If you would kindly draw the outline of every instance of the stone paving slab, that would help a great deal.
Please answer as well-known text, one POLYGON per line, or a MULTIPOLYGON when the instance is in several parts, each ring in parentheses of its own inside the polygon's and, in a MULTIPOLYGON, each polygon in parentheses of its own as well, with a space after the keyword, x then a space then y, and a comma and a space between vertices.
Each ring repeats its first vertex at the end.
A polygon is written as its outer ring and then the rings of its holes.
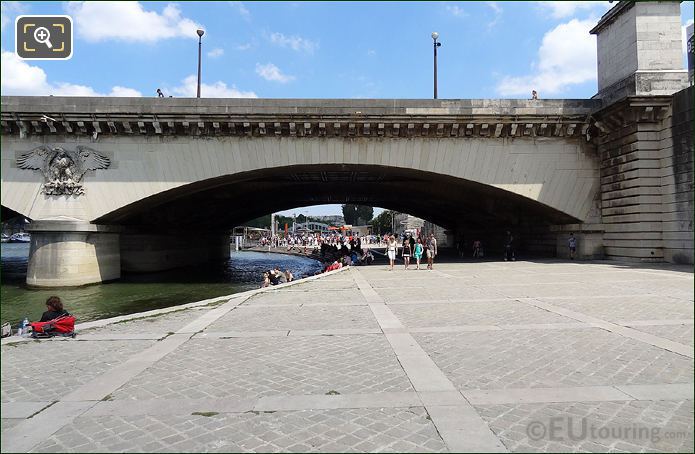
POLYGON ((405 408, 309 410, 288 412, 203 415, 151 416, 122 417, 112 416, 78 418, 31 452, 112 452, 116 451, 143 452, 372 452, 446 452, 446 447, 422 407, 405 408))
POLYGON ((2 347, 1 367, 2 377, 1 393, 3 402, 22 401, 52 401, 57 400, 84 384, 88 383, 104 372, 135 354, 153 345, 153 341, 72 342, 47 342, 36 341, 2 347))
POLYGON ((247 292, 232 301, 83 331, 77 339, 2 345, 2 451, 150 451, 325 451, 579 451, 692 451, 693 347, 693 275, 682 268, 575 262, 526 262, 438 263, 433 271, 386 271, 383 266, 361 267, 261 291, 247 292), (689 431, 690 437, 652 443, 623 436, 608 440, 579 440, 531 439, 527 428, 536 420, 551 422, 586 417, 611 425, 647 425, 654 429, 689 431), (44 365, 54 360, 68 366, 58 374, 58 393, 47 392, 43 372, 16 364, 44 365), (80 365, 93 374, 82 381, 69 381, 80 365))
POLYGON ((554 330, 545 331, 535 330, 504 331, 502 336, 496 331, 449 333, 413 334, 418 342, 450 379, 461 389, 529 388, 538 387, 594 386, 636 384, 686 383, 692 381, 694 360, 596 328, 574 329, 570 333, 554 330))
POLYGON ((372 329, 379 328, 368 306, 342 306, 338 307, 322 306, 258 307, 250 306, 233 310, 208 327, 207 331, 252 331, 275 330, 308 330, 331 329, 348 329, 353 328, 372 329))
POLYGON ((644 291, 625 286, 616 286, 612 284, 606 284, 596 283, 592 284, 582 283, 575 284, 571 283, 562 283, 564 284, 542 285, 522 285, 498 286, 494 287, 495 291, 504 296, 511 298, 538 298, 569 297, 580 297, 584 298, 589 297, 610 295, 615 294, 640 296, 644 295, 644 291))
POLYGON ((569 323, 574 321, 550 312, 528 306, 523 303, 508 301, 484 302, 474 302, 426 305, 401 305, 393 303, 388 306, 407 327, 417 328, 439 326, 483 325, 542 323, 569 323))
POLYGON ((110 334, 128 334, 161 333, 174 332, 199 316, 209 310, 209 308, 192 308, 190 309, 173 312, 166 314, 121 322, 97 328, 93 328, 79 331, 80 340, 85 335, 89 335, 98 333, 99 335, 110 334))
POLYGON ((693 400, 678 401, 580 402, 566 403, 475 406, 478 411, 511 452, 658 452, 693 452, 693 400))
POLYGON ((13 428, 20 423, 21 423, 22 419, 17 419, 5 418, 3 417, 0 421, 0 430, 4 433, 8 430, 12 429, 13 428))
POLYGON ((430 298, 443 299, 471 300, 501 298, 505 296, 497 291, 475 287, 456 288, 446 287, 435 289, 425 287, 418 289, 375 289, 378 294, 388 303, 393 303, 413 301, 426 301, 430 298))
POLYGON ((652 296, 641 296, 619 297, 614 296, 591 299, 578 298, 574 299, 548 298, 539 298, 540 301, 547 302, 557 306, 613 322, 624 320, 639 320, 680 319, 693 318, 694 306, 692 302, 652 296))
POLYGON ((334 336, 278 337, 191 340, 137 377, 113 394, 113 399, 193 398, 191 399, 214 397, 220 398, 237 397, 243 398, 276 395, 323 394, 333 391, 341 394, 404 391, 413 390, 383 334, 358 336, 334 336))
POLYGON ((328 291, 322 290, 309 290, 302 292, 287 292, 275 291, 260 293, 248 299, 244 304, 245 306, 262 305, 293 305, 316 302, 324 304, 335 303, 346 303, 365 304, 366 302, 358 290, 354 289, 343 290, 332 290, 328 291))
POLYGON ((36 413, 50 405, 53 402, 47 401, 42 402, 2 402, 0 414, 1 413, 3 419, 25 419, 30 417, 36 413))
POLYGON ((643 332, 658 336, 664 338, 687 345, 694 346, 695 344, 695 335, 694 326, 692 325, 658 326, 634 326, 633 328, 643 332))

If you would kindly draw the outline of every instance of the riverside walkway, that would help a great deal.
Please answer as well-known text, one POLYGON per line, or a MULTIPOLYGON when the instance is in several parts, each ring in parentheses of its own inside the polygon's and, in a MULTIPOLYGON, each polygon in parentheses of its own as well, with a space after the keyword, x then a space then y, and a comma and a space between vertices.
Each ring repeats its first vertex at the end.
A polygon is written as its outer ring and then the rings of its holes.
POLYGON ((387 271, 384 266, 349 268, 308 280, 238 295, 207 305, 81 330, 78 338, 2 345, 2 452, 81 452, 384 451, 538 451, 693 452, 693 273, 687 268, 668 266, 636 266, 607 262, 521 262, 441 264, 432 271, 387 271))

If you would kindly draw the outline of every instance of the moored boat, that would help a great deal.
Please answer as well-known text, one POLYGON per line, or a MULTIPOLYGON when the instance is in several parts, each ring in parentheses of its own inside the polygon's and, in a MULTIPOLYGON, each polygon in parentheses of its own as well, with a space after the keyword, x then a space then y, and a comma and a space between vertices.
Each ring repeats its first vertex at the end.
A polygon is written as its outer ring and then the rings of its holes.
POLYGON ((29 243, 31 238, 29 233, 21 232, 20 233, 16 233, 11 236, 10 235, 9 242, 12 243, 29 243))

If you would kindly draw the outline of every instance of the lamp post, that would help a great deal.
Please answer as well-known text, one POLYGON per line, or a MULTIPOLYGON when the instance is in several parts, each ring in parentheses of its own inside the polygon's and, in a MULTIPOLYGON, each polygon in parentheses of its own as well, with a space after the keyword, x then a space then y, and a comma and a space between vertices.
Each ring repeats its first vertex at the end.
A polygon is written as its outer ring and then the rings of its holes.
POLYGON ((437 94, 437 48, 441 46, 441 42, 437 41, 439 34, 438 32, 432 32, 431 36, 433 40, 434 58, 434 99, 437 99, 438 95, 437 94))
POLYGON ((197 92, 197 98, 201 98, 201 65, 202 43, 202 37, 205 32, 203 29, 198 29, 196 32, 199 37, 198 58, 198 69, 197 92))

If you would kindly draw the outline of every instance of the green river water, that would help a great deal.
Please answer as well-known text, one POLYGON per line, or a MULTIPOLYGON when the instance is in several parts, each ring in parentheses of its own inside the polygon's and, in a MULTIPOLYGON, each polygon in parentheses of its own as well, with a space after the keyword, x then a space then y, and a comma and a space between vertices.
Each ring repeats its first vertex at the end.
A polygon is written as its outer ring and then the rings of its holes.
POLYGON ((69 312, 76 316, 78 323, 183 304, 258 288, 261 280, 262 272, 276 265, 283 269, 289 268, 297 278, 314 274, 321 269, 320 263, 308 258, 278 254, 251 252, 231 252, 228 262, 214 267, 183 269, 159 273, 125 275, 118 281, 72 288, 50 289, 28 289, 25 284, 29 247, 28 243, 1 243, 1 264, 0 319, 4 322, 9 321, 14 325, 26 316, 31 321, 38 320, 45 309, 45 300, 52 295, 58 295, 69 312))

